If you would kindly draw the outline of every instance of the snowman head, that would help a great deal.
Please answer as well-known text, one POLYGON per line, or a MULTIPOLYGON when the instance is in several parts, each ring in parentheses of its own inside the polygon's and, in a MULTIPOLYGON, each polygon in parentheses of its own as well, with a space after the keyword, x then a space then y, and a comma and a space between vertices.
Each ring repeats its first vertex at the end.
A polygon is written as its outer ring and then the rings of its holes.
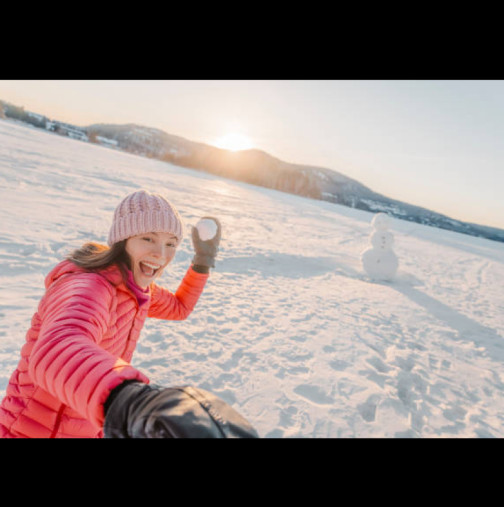
POLYGON ((389 216, 385 213, 381 212, 376 214, 373 218, 371 223, 374 228, 378 230, 386 230, 390 226, 391 220, 389 216))

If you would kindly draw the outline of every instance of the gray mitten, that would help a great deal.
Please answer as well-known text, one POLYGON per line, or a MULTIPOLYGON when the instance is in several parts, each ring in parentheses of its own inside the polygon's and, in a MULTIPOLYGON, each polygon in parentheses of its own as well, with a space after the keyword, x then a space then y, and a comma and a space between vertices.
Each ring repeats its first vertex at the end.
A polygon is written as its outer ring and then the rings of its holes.
POLYGON ((221 236, 221 225, 219 219, 212 217, 203 217, 203 219, 209 219, 214 221, 217 226, 217 231, 214 237, 205 241, 200 238, 197 227, 193 227, 192 232, 192 240, 195 253, 192 261, 194 265, 210 267, 215 267, 215 258, 217 254, 221 236))

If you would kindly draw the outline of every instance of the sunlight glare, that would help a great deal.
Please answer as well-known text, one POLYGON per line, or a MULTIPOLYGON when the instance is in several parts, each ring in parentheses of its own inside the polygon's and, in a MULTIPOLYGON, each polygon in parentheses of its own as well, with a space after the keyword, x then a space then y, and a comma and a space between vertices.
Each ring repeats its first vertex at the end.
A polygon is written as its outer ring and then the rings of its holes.
POLYGON ((249 149, 253 147, 253 144, 250 138, 244 135, 239 133, 233 132, 225 135, 218 139, 214 144, 216 147, 232 151, 236 151, 249 149))

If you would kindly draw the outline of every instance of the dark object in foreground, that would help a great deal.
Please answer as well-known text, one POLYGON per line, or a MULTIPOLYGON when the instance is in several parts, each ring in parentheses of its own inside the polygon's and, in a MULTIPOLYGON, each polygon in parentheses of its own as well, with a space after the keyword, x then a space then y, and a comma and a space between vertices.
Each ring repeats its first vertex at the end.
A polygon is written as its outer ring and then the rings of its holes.
POLYGON ((109 438, 258 438, 257 432, 248 421, 224 401, 207 391, 189 386, 164 388, 154 385, 153 386, 136 381, 129 381, 122 384, 112 391, 104 406, 105 412, 104 437, 109 438))

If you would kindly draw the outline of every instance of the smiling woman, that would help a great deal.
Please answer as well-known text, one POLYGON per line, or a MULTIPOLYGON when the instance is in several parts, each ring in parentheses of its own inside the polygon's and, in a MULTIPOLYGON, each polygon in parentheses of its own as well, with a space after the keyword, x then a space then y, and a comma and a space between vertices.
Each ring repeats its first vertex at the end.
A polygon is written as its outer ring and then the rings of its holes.
POLYGON ((136 284, 141 288, 145 289, 157 278, 162 274, 163 270, 174 258, 178 241, 176 236, 171 233, 159 232, 160 233, 152 232, 146 234, 136 235, 127 239, 125 247, 130 259, 131 264, 130 268, 133 274, 136 284))
POLYGON ((232 151, 236 151, 248 149, 252 148, 253 146, 252 140, 248 137, 242 134, 234 132, 236 133, 229 133, 219 138, 214 144, 216 147, 232 151))

